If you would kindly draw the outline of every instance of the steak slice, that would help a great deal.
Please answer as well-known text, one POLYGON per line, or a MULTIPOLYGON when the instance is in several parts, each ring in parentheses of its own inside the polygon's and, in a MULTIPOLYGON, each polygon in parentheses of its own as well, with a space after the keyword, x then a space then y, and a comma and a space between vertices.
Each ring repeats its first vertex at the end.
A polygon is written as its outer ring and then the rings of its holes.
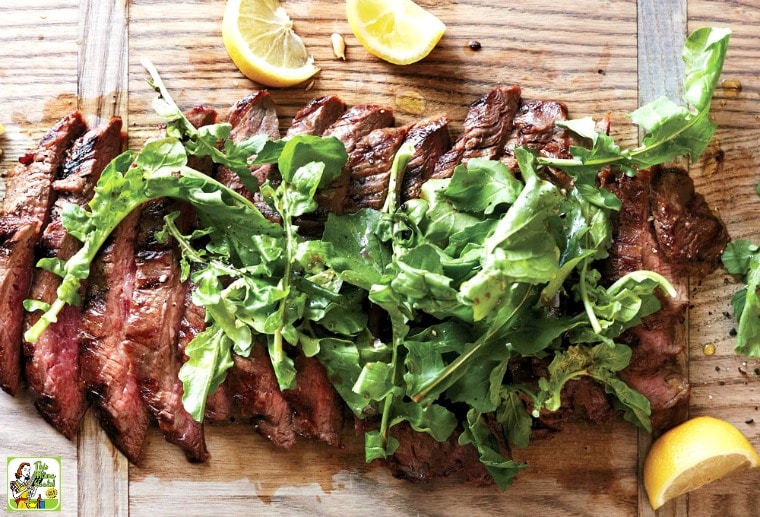
POLYGON ((337 95, 328 95, 311 100, 307 105, 296 113, 290 127, 287 132, 287 136, 304 135, 322 135, 327 129, 332 124, 346 111, 346 105, 337 95))
POLYGON ((100 423, 114 444, 132 463, 139 464, 149 422, 148 410, 141 396, 135 370, 136 366, 123 347, 124 323, 128 319, 135 279, 134 242, 136 235, 136 225, 141 216, 139 208, 129 214, 118 226, 92 264, 87 289, 80 328, 80 370, 82 378, 98 409, 100 423))
POLYGON ((504 152, 501 160, 513 171, 518 170, 514 152, 517 147, 524 146, 538 151, 540 156, 555 158, 570 158, 569 148, 571 144, 569 131, 556 125, 557 122, 567 120, 568 116, 566 105, 553 101, 533 100, 522 103, 517 114, 514 119, 513 129, 504 147, 504 152))
POLYGON ((613 232, 613 242, 603 272, 605 278, 612 282, 629 272, 644 269, 660 273, 672 283, 679 295, 675 298, 660 296, 661 310, 645 318, 640 325, 626 332, 620 339, 632 346, 633 354, 629 366, 620 373, 620 377, 650 400, 652 425, 656 429, 664 429, 679 423, 685 418, 688 407, 690 388, 685 367, 686 355, 685 342, 678 334, 678 329, 682 327, 688 302, 687 279, 667 258, 660 248, 655 235, 652 212, 652 187, 654 178, 659 174, 659 168, 638 171, 634 178, 605 171, 601 176, 602 185, 620 198, 622 205, 613 232))
POLYGON ((480 98, 472 104, 466 116, 462 135, 458 138, 451 149, 440 157, 432 175, 435 178, 446 178, 451 177, 456 166, 473 158, 496 159, 502 154, 505 143, 513 128, 513 123, 520 101, 521 91, 519 86, 498 87, 480 98))
POLYGON ((230 369, 227 380, 232 394, 244 417, 251 418, 256 431, 279 447, 290 448, 296 443, 296 432, 293 422, 293 410, 279 388, 273 367, 265 346, 260 343, 254 343, 250 357, 246 358, 233 354, 234 367, 230 369))
POLYGON ((463 472, 466 481, 481 484, 489 484, 494 483, 480 460, 476 449, 471 445, 458 446, 458 433, 453 433, 449 439, 443 442, 438 442, 429 434, 415 431, 407 422, 403 422, 391 428, 391 434, 400 442, 397 450, 386 461, 394 477, 418 483, 424 483, 459 472, 463 472))
POLYGON ((333 386, 324 367, 316 358, 300 355, 295 358, 296 378, 296 388, 289 390, 285 390, 283 394, 292 407, 293 413, 292 420, 296 431, 299 435, 324 442, 332 446, 341 446, 341 432, 343 428, 343 409, 342 400, 333 386))
POLYGON ((652 212, 655 234, 660 250, 664 253, 671 264, 682 272, 701 278, 713 271, 720 265, 720 257, 728 242, 729 236, 724 223, 712 213, 703 196, 695 192, 694 185, 685 170, 678 168, 663 168, 659 167, 653 177, 652 184, 652 212))
MULTIPOLYGON (((185 292, 184 310, 178 333, 177 352, 180 360, 184 363, 187 359, 185 351, 190 342, 201 332, 206 329, 206 312, 204 307, 195 304, 192 300, 192 293, 197 289, 197 285, 192 280, 188 280, 185 292)), ((213 422, 221 422, 229 419, 231 415, 232 401, 226 379, 216 391, 207 397, 204 418, 213 422)))
MULTIPOLYGON (((276 111, 276 106, 268 91, 261 90, 240 100, 232 106, 226 120, 233 126, 229 138, 238 144, 256 135, 265 135, 272 140, 280 139, 279 122, 276 111)), ((255 204, 264 216, 273 221, 281 222, 280 214, 268 205, 259 192, 252 193, 243 185, 237 173, 225 167, 221 166, 217 172, 217 180, 244 196, 255 204)), ((252 174, 257 178, 259 186, 267 180, 274 168, 272 164, 266 164, 251 168, 252 174)))
MULTIPOLYGON (((26 358, 26 377, 37 407, 44 418, 69 439, 75 436, 81 419, 87 407, 83 385, 79 372, 79 347, 78 334, 81 317, 81 307, 67 305, 58 316, 58 321, 51 324, 35 343, 25 342, 24 351, 26 358)), ((66 232, 62 219, 62 211, 67 204, 85 205, 93 196, 95 185, 107 164, 120 153, 124 143, 121 118, 113 117, 109 122, 91 130, 77 140, 52 187, 57 196, 52 208, 50 220, 37 246, 38 256, 69 260, 82 246, 78 240, 66 232)), ((35 269, 29 298, 52 304, 57 297, 57 290, 62 278, 45 269, 35 269)), ((39 320, 40 313, 27 313, 24 328, 29 328, 39 320)))
POLYGON ((347 162, 350 173, 350 180, 348 192, 348 209, 353 210, 365 208, 381 209, 387 196, 390 183, 391 169, 395 155, 403 143, 409 127, 391 127, 373 130, 359 142, 351 153, 347 162))
POLYGON ((161 243, 156 234, 164 229, 164 215, 178 210, 180 215, 176 222, 179 231, 185 233, 189 230, 190 216, 187 206, 166 198, 149 201, 143 208, 135 242, 135 280, 127 318, 124 323, 124 334, 123 349, 132 359, 136 377, 142 397, 156 419, 167 441, 180 446, 190 461, 204 462, 208 457, 202 425, 189 415, 182 404, 183 387, 178 375, 181 364, 176 349, 178 333, 184 307, 186 284, 182 283, 179 262, 179 251, 172 239, 161 243))
POLYGON ((414 124, 408 130, 405 141, 410 143, 414 146, 415 152, 407 164, 400 190, 400 198, 402 202, 420 197, 421 185, 432 177, 436 164, 440 158, 450 147, 450 138, 448 126, 448 118, 443 114, 425 119, 414 124))
MULTIPOLYGON (((324 132, 323 136, 334 136, 344 144, 346 151, 350 156, 361 140, 375 130, 393 125, 394 117, 391 109, 375 105, 358 105, 350 108, 342 115, 324 132)), ((339 177, 329 186, 319 192, 316 197, 319 207, 315 213, 323 223, 326 219, 328 213, 342 214, 347 204, 351 179, 350 158, 339 177)))
POLYGON ((32 275, 35 245, 47 221, 53 198, 51 186, 70 146, 86 129, 86 124, 79 112, 74 112, 61 120, 44 135, 36 149, 21 158, 18 165, 6 177, 6 191, 0 219, 0 312, 4 321, 0 328, 0 388, 15 396, 20 386, 22 374, 22 326, 24 318, 23 300, 27 297, 32 275))

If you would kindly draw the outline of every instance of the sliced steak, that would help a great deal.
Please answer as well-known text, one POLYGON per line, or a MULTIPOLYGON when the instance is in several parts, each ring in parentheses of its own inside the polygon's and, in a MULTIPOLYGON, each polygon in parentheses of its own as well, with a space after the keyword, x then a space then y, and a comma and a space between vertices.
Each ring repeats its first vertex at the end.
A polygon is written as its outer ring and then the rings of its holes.
MULTIPOLYGON (((60 312, 57 323, 52 323, 35 343, 25 342, 24 351, 26 358, 26 377, 37 407, 43 417, 69 439, 73 439, 86 408, 83 384, 79 372, 79 350, 78 333, 81 316, 81 307, 68 305, 60 312)), ((114 117, 108 123, 91 130, 77 140, 52 187, 57 196, 52 208, 50 219, 37 246, 37 256, 42 257, 54 257, 64 261, 70 258, 82 247, 78 240, 66 232, 62 219, 62 211, 68 203, 83 206, 92 198, 95 185, 107 164, 120 153, 124 143, 121 118, 114 117)), ((52 303, 57 297, 57 289, 60 284, 60 277, 44 269, 35 269, 30 294, 31 299, 52 303)), ((29 328, 39 320, 40 313, 28 313, 25 320, 25 329, 29 328)))
POLYGON ((343 428, 343 405, 340 397, 331 382, 324 367, 316 358, 300 355, 295 358, 296 378, 296 387, 291 390, 285 390, 283 394, 293 410, 293 424, 297 433, 302 436, 321 441, 333 446, 339 446, 341 442, 341 432, 343 428))
MULTIPOLYGON (((332 136, 337 138, 344 144, 346 151, 350 156, 361 140, 375 130, 393 125, 394 119, 392 110, 386 107, 374 105, 358 105, 350 108, 342 115, 324 132, 323 136, 332 136)), ((327 213, 342 214, 347 204, 349 191, 351 168, 348 161, 340 177, 329 186, 317 193, 317 201, 319 205, 315 215, 322 221, 326 220, 327 213)))
POLYGON ((4 321, 0 326, 0 387, 13 396, 18 392, 22 376, 22 325, 24 318, 23 301, 27 296, 31 281, 34 257, 34 247, 47 221, 53 198, 51 186, 65 158, 67 151, 73 143, 86 129, 86 124, 79 112, 75 112, 62 119, 45 134, 36 149, 21 158, 18 165, 6 177, 6 191, 0 219, 0 312, 4 321))
MULTIPOLYGON (((226 119, 232 126, 230 139, 238 143, 257 135, 265 135, 272 140, 280 139, 279 122, 276 111, 276 106, 268 91, 261 90, 240 100, 232 106, 226 119)), ((252 193, 242 183, 237 173, 225 167, 219 167, 216 179, 253 202, 265 217, 273 221, 281 221, 280 215, 268 205, 259 192, 252 193)), ((253 167, 251 171, 258 181, 259 185, 263 184, 276 168, 270 164, 253 167)), ((272 178, 273 182, 278 178, 272 178)))
POLYGON ((181 447, 190 461, 205 461, 208 457, 202 426, 189 415, 182 404, 183 385, 177 376, 181 365, 176 350, 177 338, 185 300, 185 286, 180 279, 179 251, 172 240, 160 243, 156 234, 164 229, 164 215, 179 210, 181 214, 175 223, 183 234, 189 230, 190 216, 187 207, 174 200, 163 198, 148 202, 143 208, 135 242, 135 281, 127 317, 124 323, 123 349, 132 358, 134 370, 142 397, 158 422, 166 440, 181 447))
POLYGON ((408 127, 392 127, 373 130, 359 142, 349 156, 348 162, 349 172, 348 209, 353 210, 365 208, 381 209, 388 194, 392 164, 397 151, 401 146, 408 131, 408 127))
POLYGON ((293 422, 293 410, 281 392, 265 345, 255 342, 250 357, 246 358, 233 354, 234 366, 230 370, 227 379, 231 393, 243 416, 251 419, 256 431, 279 447, 290 448, 295 444, 297 434, 293 422))
POLYGON ((400 198, 402 202, 419 197, 422 185, 426 181, 432 177, 437 162, 444 153, 449 150, 451 144, 447 118, 444 114, 425 119, 414 124, 410 127, 405 140, 414 146, 415 152, 408 162, 401 186, 400 193, 400 198))
POLYGON ((517 114, 514 119, 513 129, 505 145, 502 159, 512 171, 516 170, 517 166, 514 151, 517 147, 524 146, 536 150, 540 156, 555 158, 570 158, 569 148, 571 144, 569 131, 556 125, 557 122, 567 120, 567 109, 564 104, 553 101, 532 100, 522 103, 517 114))
POLYGON ((659 248, 666 256, 668 261, 684 273, 699 277, 703 277, 716 269, 720 264, 720 257, 729 239, 728 233, 724 223, 712 213, 703 196, 695 192, 694 185, 687 172, 679 168, 657 168, 652 181, 652 215, 654 219, 654 229, 659 248))
POLYGON ((444 178, 451 177, 456 166, 473 158, 496 159, 502 154, 505 143, 513 128, 513 123, 520 101, 521 91, 518 86, 496 88, 473 103, 466 116, 462 134, 456 141, 451 149, 440 157, 432 176, 436 178, 444 178))
POLYGON ((136 209, 121 222, 93 262, 87 288, 80 330, 80 369, 82 378, 98 409, 100 423, 115 445, 132 463, 139 464, 149 422, 149 413, 141 395, 133 361, 123 345, 124 323, 128 319, 135 279, 134 243, 136 234, 136 225, 140 217, 140 209, 136 209))
POLYGON ((606 171, 601 175, 601 185, 620 197, 622 204, 613 232, 613 242, 609 251, 610 255, 603 267, 603 275, 611 282, 630 272, 643 269, 660 273, 672 283, 680 295, 676 298, 660 296, 661 310, 645 318, 642 324, 626 332, 620 339, 632 346, 633 353, 630 365, 620 373, 621 378, 648 398, 651 404, 653 428, 663 429, 679 423, 687 413, 690 389, 684 364, 686 360, 685 341, 679 338, 678 330, 682 327, 688 302, 686 277, 670 262, 660 248, 655 235, 652 212, 652 190, 653 180, 659 173, 658 169, 639 171, 635 178, 606 171), (668 382, 664 382, 663 372, 667 369, 668 382))
POLYGON ((488 484, 493 482, 480 460, 474 447, 470 445, 459 446, 457 442, 458 436, 455 432, 449 439, 443 442, 436 441, 433 437, 426 433, 414 431, 406 421, 391 428, 391 434, 400 442, 397 450, 385 461, 395 477, 419 483, 425 483, 435 479, 448 476, 458 472, 464 472, 465 481, 488 484))
POLYGON ((322 135, 327 129, 332 124, 346 111, 346 105, 340 98, 335 95, 329 95, 311 100, 305 107, 298 111, 294 117, 290 127, 287 132, 287 136, 304 135, 322 135))
MULTIPOLYGON (((206 312, 204 307, 196 305, 192 300, 192 294, 197 288, 197 284, 188 279, 185 293, 184 310, 178 333, 177 352, 180 360, 184 363, 187 359, 185 351, 190 342, 201 332, 206 329, 206 312)), ((231 415, 232 402, 226 379, 214 393, 207 397, 205 414, 204 418, 213 422, 221 422, 229 419, 231 415)))

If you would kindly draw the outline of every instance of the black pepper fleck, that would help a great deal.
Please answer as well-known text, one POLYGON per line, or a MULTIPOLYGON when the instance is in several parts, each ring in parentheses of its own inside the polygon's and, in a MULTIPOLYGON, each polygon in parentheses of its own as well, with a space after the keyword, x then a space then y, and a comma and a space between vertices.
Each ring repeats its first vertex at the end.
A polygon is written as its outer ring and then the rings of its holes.
POLYGON ((760 377, 760 367, 756 368, 754 370, 755 375, 759 375, 760 377))
POLYGON ((731 328, 729 332, 729 336, 734 337, 737 335, 737 329, 735 328, 731 328))
POLYGON ((724 386, 726 383, 727 382, 720 380, 722 381, 718 381, 718 385, 720 386, 724 386))
POLYGON ((716 365, 715 367, 715 371, 718 372, 721 370, 720 366, 716 365))
POLYGON ((752 424, 754 423, 754 419, 752 418, 748 418, 750 419, 746 419, 745 422, 747 424, 752 424))
POLYGON ((747 375, 747 370, 743 367, 739 367, 738 370, 741 375, 747 375))
POLYGON ((480 42, 476 40, 470 40, 468 44, 469 48, 474 51, 479 51, 482 47, 482 46, 480 42))

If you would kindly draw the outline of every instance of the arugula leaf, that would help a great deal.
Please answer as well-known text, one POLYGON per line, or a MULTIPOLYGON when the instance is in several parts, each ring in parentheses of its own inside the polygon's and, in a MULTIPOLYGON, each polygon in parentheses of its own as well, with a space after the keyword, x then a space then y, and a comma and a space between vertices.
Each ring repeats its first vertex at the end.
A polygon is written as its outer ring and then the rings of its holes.
POLYGON ((732 301, 733 311, 738 323, 735 348, 736 352, 749 357, 760 357, 760 297, 757 292, 760 287, 760 248, 746 240, 738 240, 728 244, 722 256, 723 263, 730 274, 742 275, 745 286, 734 294, 732 301))
POLYGON ((492 214, 498 205, 503 204, 510 205, 515 202, 523 186, 502 162, 482 159, 473 159, 468 162, 467 166, 459 165, 455 168, 453 176, 445 192, 445 196, 453 203, 455 207, 466 212, 482 213, 486 215, 492 214))

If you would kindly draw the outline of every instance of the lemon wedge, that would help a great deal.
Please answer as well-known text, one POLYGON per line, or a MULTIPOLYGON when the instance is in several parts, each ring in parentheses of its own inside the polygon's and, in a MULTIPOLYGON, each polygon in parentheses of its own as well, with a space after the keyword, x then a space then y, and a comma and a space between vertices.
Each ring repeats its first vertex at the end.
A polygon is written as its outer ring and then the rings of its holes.
POLYGON ((760 465, 760 457, 748 440, 736 427, 726 421, 710 417, 696 417, 668 431, 655 441, 645 459, 643 475, 643 482, 652 507, 657 509, 671 499, 731 474, 760 465))
POLYGON ((434 15, 410 0, 346 0, 347 19, 354 35, 371 54, 391 63, 405 65, 419 61, 428 55, 438 43, 445 31, 445 25, 434 15))
POLYGON ((291 19, 280 5, 278 0, 227 0, 222 28, 223 41, 232 60, 242 73, 249 79, 270 87, 288 87, 304 82, 319 71, 309 55, 301 38, 294 32, 291 19))

